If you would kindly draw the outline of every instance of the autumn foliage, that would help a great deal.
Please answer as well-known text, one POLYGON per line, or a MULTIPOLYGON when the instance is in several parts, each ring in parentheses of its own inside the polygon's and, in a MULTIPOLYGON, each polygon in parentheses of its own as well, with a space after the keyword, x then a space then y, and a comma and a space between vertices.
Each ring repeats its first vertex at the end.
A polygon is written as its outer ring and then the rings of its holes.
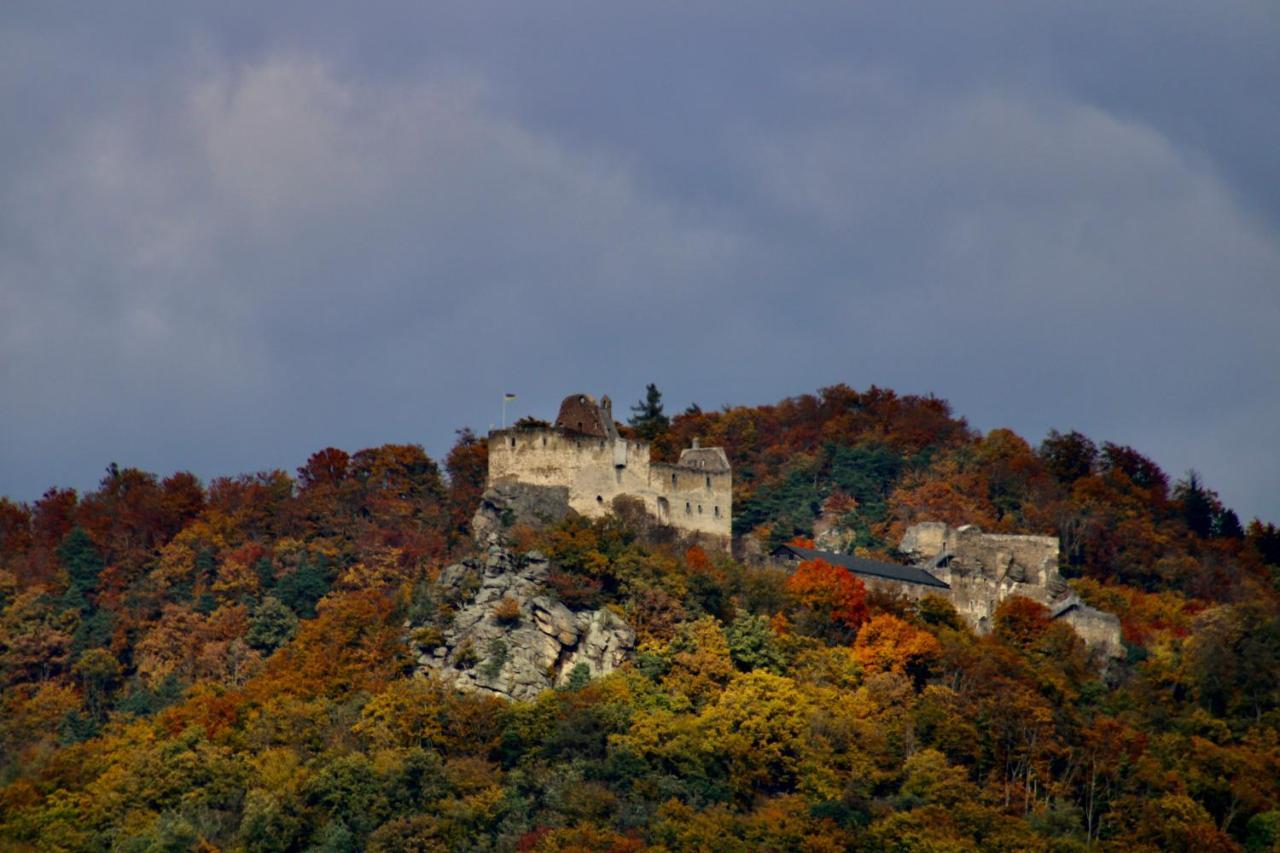
POLYGON ((942 646, 932 634, 889 613, 882 613, 873 617, 862 626, 854 644, 854 657, 868 673, 891 672, 925 676, 942 655, 942 646))
MULTIPOLYGON (((0 847, 5 849, 502 850, 1272 850, 1280 841, 1280 532, 1272 522, 1242 522, 1196 474, 1174 479, 1136 450, 1066 431, 1033 445, 1006 429, 978 435, 940 399, 836 386, 766 406, 687 411, 653 427, 655 454, 671 460, 693 438, 726 448, 735 470, 735 525, 747 554, 793 539, 891 560, 904 527, 922 519, 978 524, 994 532, 1055 534, 1062 545, 1062 571, 1076 595, 1122 619, 1125 657, 1105 664, 1040 603, 1006 598, 978 635, 945 599, 870 595, 854 574, 819 559, 785 570, 757 559, 734 559, 646 524, 640 512, 509 530, 510 540, 551 558, 547 594, 574 608, 610 608, 637 631, 635 658, 607 678, 580 677, 530 703, 512 704, 417 677, 408 639, 439 642, 455 611, 431 586, 444 565, 473 551, 468 526, 484 485, 486 443, 465 429, 440 466, 416 445, 318 450, 294 473, 268 471, 201 482, 184 471, 165 477, 114 464, 88 495, 54 487, 30 505, 0 498, 0 847)), ((521 623, 517 601, 492 604, 499 623, 521 623)))
POLYGON ((800 562, 787 581, 786 588, 801 610, 804 620, 810 624, 827 626, 836 633, 852 635, 867 617, 866 590, 862 582, 847 570, 819 559, 800 562))

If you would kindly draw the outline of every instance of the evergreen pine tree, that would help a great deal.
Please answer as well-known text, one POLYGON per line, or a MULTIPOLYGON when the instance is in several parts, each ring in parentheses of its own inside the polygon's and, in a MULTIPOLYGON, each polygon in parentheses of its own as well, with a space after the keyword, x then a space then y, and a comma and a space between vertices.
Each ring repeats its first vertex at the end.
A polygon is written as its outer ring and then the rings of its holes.
POLYGON ((646 398, 630 408, 633 414, 628 422, 643 438, 652 439, 666 431, 669 426, 669 418, 664 414, 661 399, 661 393, 654 383, 649 383, 646 388, 646 398))
POLYGON ((90 609, 88 595, 96 590, 98 577, 104 567, 104 562, 91 539, 83 529, 76 527, 67 534, 57 550, 58 559, 68 576, 69 584, 63 601, 68 608, 76 608, 86 611, 90 609))
POLYGON ((1188 477, 1178 484, 1174 494, 1181 500, 1184 521, 1191 532, 1202 538, 1207 538, 1212 534, 1213 520, 1215 510, 1213 495, 1204 488, 1196 471, 1188 471, 1188 477))

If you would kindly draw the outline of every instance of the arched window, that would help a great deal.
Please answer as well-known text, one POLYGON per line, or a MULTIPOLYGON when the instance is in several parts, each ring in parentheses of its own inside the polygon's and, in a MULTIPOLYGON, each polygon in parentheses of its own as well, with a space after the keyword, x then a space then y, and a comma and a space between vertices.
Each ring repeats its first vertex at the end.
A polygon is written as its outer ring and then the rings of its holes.
POLYGON ((697 510, 698 514, 702 514, 703 512, 703 508, 701 504, 697 505, 697 510))
POLYGON ((671 485, 673 489, 677 487, 678 477, 677 473, 672 473, 671 478, 671 485))
POLYGON ((692 511, 691 504, 688 502, 686 502, 685 509, 687 515, 691 515, 692 511))
POLYGON ((709 490, 712 489, 711 478, 708 474, 705 479, 706 488, 709 490))
POLYGON ((719 506, 718 505, 714 507, 714 516, 718 519, 721 515, 719 506))

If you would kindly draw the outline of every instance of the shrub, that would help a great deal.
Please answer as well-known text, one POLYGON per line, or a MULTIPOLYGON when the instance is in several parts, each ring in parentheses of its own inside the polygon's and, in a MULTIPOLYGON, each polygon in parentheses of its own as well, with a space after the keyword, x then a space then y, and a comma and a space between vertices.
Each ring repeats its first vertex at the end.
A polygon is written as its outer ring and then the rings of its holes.
POLYGON ((514 599, 510 597, 505 597, 499 603, 493 611, 493 616, 498 623, 505 626, 513 626, 519 623, 521 617, 521 613, 519 603, 514 599))

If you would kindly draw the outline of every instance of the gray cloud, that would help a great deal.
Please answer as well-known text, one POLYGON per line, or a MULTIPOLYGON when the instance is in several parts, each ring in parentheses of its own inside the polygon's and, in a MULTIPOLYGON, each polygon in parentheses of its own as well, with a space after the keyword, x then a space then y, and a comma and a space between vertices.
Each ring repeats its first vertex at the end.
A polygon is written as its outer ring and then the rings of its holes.
POLYGON ((1266 6, 1230 5, 1202 21, 1189 3, 1139 15, 1127 10, 978 6, 908 18, 887 8, 816 6, 784 15, 767 6, 620 9, 384 6, 355 18, 329 8, 254 10, 229 4, 203 17, 90 18, 10 9, 0 39, 0 119, 15 130, 0 141, 0 383, 6 403, 0 455, 0 492, 29 500, 53 482, 89 488, 107 461, 208 475, 296 465, 317 448, 417 440, 439 455, 457 427, 495 422, 501 391, 518 391, 520 408, 547 415, 561 394, 581 387, 628 398, 656 379, 672 405, 767 401, 839 381, 945 395, 980 428, 1011 425, 1035 441, 1050 427, 1076 428, 1150 452, 1175 475, 1194 465, 1242 513, 1280 517, 1280 461, 1272 451, 1280 348, 1272 331, 1280 308, 1280 196, 1272 157, 1280 120, 1260 113, 1280 22, 1266 6))

